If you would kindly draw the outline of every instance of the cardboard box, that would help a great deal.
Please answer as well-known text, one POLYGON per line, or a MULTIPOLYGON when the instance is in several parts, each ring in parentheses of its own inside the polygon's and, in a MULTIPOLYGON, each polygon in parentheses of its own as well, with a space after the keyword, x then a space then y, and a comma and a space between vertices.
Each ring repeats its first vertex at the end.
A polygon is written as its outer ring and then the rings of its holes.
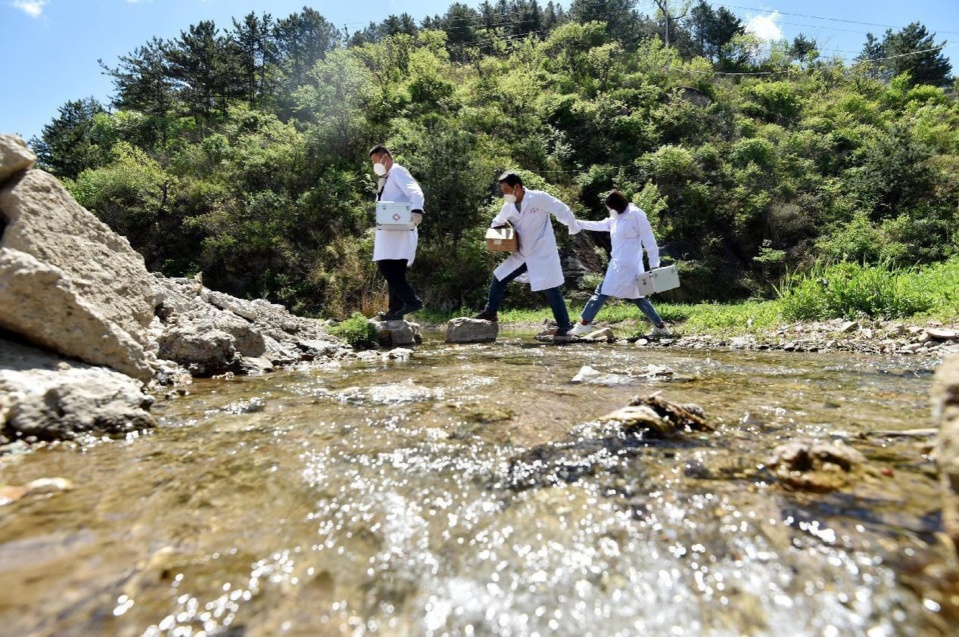
POLYGON ((378 229, 392 231, 407 231, 415 227, 412 217, 412 204, 407 202, 398 202, 378 201, 376 205, 376 224, 378 229))
POLYGON ((485 237, 488 251, 495 251, 514 252, 518 250, 518 238, 512 225, 503 227, 487 229, 485 237))
POLYGON ((643 296, 648 296, 652 294, 677 288, 680 284, 679 282, 678 271, 675 265, 655 269, 637 276, 637 281, 640 291, 643 296))

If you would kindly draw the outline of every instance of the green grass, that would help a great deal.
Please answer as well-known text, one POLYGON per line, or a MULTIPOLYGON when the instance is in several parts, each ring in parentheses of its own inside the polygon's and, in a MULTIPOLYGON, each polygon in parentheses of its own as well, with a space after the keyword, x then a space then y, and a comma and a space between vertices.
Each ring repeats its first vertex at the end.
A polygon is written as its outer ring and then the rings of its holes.
POLYGON ((915 317, 933 316, 945 318, 954 317, 959 306, 959 257, 949 261, 924 268, 897 268, 887 264, 865 265, 849 262, 818 266, 809 272, 787 278, 780 289, 779 305, 786 320, 822 320, 836 318, 850 319, 865 316, 873 318, 904 319, 915 317))
MULTIPOLYGON (((948 261, 921 268, 895 268, 888 265, 869 266, 845 262, 828 266, 819 266, 807 273, 788 277, 779 290, 780 298, 768 301, 749 301, 727 304, 670 304, 651 299, 657 311, 674 332, 681 334, 713 334, 732 336, 772 329, 789 322, 867 317, 922 321, 936 319, 949 323, 959 320, 959 256, 948 261)), ((650 328, 649 322, 633 304, 611 298, 595 319, 598 324, 616 327, 629 333, 646 333, 650 328)), ((545 302, 542 308, 533 310, 505 309, 499 313, 500 323, 538 325, 553 317, 545 302)), ((447 313, 425 310, 417 314, 417 320, 440 324, 456 316, 471 316, 477 310, 461 310, 447 313)), ((583 309, 583 304, 569 305, 570 315, 575 321, 583 309)))

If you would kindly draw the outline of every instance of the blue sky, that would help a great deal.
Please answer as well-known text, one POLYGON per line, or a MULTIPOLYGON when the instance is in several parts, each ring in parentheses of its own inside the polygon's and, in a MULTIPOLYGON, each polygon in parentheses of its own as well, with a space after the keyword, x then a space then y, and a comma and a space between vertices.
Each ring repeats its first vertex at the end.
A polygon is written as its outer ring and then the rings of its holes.
MULTIPOLYGON (((0 93, 0 133, 15 132, 28 139, 38 134, 66 101, 92 96, 107 104, 112 94, 111 81, 102 74, 97 59, 115 67, 118 57, 129 53, 155 36, 169 40, 200 20, 212 20, 222 28, 231 27, 231 18, 264 11, 280 19, 310 6, 336 25, 357 31, 392 14, 410 13, 418 21, 429 15, 443 14, 455 0, 365 0, 310 2, 306 0, 17 0, 0 0, 0 59, 5 60, 0 93)), ((954 75, 959 75, 959 0, 769 0, 737 0, 733 3, 712 2, 713 7, 726 6, 762 37, 791 39, 801 32, 816 39, 824 55, 853 59, 861 50, 868 31, 880 36, 890 27, 897 30, 916 20, 936 34, 936 42, 949 41, 944 53, 952 61, 954 75)), ((636 7, 648 14, 654 10, 651 0, 639 0, 636 7)), ((459 0, 476 7, 479 0, 459 0)), ((559 4, 567 8, 571 0, 562 0, 559 4)))

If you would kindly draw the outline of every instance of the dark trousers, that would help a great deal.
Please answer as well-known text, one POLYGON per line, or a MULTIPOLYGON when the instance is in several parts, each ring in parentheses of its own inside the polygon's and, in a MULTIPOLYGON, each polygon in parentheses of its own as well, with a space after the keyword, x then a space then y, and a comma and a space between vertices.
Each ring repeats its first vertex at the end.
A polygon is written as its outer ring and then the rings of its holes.
POLYGON ((396 312, 402 309, 404 305, 416 303, 420 300, 407 280, 408 263, 406 259, 385 259, 376 262, 380 272, 387 281, 389 292, 389 312, 396 312))
MULTIPOLYGON (((507 292, 507 285, 529 269, 525 263, 501 280, 499 280, 494 274, 491 281, 485 310, 495 315, 507 292)), ((547 298, 558 327, 558 334, 564 334, 572 327, 565 301, 559 287, 554 287, 542 291, 547 298)))

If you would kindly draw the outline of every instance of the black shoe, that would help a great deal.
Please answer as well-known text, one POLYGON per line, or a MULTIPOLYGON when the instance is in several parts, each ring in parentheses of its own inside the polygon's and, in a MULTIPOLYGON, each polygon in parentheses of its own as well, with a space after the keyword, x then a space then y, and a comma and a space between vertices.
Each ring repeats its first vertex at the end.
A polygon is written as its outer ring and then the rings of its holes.
POLYGON ((404 305, 397 313, 401 317, 406 314, 412 313, 422 309, 424 305, 420 299, 415 301, 404 305))
POLYGON ((489 311, 485 309, 472 317, 473 319, 484 320, 492 322, 497 322, 498 320, 497 313, 489 311))
POLYGON ((402 320, 403 315, 401 313, 392 311, 377 313, 377 318, 382 321, 389 321, 402 320))

